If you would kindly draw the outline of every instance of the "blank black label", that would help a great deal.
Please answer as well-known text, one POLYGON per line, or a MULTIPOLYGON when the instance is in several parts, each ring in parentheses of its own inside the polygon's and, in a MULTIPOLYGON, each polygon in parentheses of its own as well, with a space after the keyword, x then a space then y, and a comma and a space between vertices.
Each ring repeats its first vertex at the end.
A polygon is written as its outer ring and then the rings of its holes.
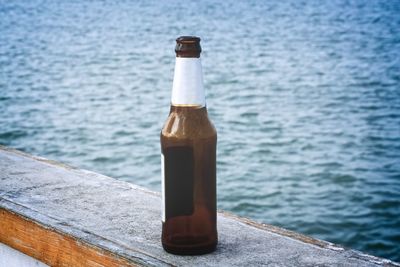
POLYGON ((165 211, 166 219, 178 216, 185 216, 193 214, 194 204, 193 198, 194 186, 194 164, 193 147, 180 146, 182 147, 174 147, 166 148, 163 152, 164 156, 165 180, 165 211))

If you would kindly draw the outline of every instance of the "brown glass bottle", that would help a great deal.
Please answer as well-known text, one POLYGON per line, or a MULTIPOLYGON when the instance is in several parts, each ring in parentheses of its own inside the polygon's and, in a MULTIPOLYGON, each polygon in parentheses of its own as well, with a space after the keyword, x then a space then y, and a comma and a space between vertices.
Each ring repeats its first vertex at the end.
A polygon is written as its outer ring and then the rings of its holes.
POLYGON ((200 59, 200 39, 196 37, 184 37, 177 38, 176 53, 176 61, 174 81, 171 103, 170 113, 161 132, 163 211, 162 236, 162 245, 167 252, 183 255, 197 255, 211 252, 215 250, 217 243, 216 214, 216 153, 217 133, 208 116, 205 101, 200 59))

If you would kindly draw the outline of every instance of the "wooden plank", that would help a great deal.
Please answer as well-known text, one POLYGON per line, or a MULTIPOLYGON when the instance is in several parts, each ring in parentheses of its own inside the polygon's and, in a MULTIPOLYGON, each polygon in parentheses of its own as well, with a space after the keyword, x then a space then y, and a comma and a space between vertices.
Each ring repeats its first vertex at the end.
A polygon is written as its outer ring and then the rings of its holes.
POLYGON ((49 228, 43 226, 19 215, 2 208, 0 208, 0 242, 16 249, 23 253, 51 266, 87 266, 91 267, 108 266, 112 267, 117 266, 137 266, 126 259, 125 259, 101 248, 93 246, 75 238, 61 233, 49 228))

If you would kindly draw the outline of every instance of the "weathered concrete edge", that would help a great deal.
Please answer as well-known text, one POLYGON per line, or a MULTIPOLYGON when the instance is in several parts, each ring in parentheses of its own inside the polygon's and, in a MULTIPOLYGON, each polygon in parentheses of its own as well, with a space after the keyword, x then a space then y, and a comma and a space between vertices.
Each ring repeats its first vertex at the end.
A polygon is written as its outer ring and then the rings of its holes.
MULTIPOLYGON (((126 260, 136 265, 147 266, 172 266, 172 265, 145 252, 122 243, 122 242, 109 239, 91 232, 87 230, 65 222, 60 220, 56 217, 41 213, 33 209, 7 199, 6 195, 0 195, 0 208, 17 215, 25 220, 32 222, 44 228, 58 233, 62 235, 68 236, 77 241, 91 247, 106 251, 115 256, 126 260)), ((48 164, 54 166, 68 170, 72 170, 87 173, 94 173, 94 172, 72 166, 52 160, 47 159, 39 156, 35 156, 15 149, 4 146, 0 144, 0 150, 6 151, 12 153, 48 164)), ((140 190, 153 195, 160 196, 160 194, 139 186, 129 183, 130 187, 135 189, 140 190)))
POLYGON ((343 246, 326 241, 318 239, 308 236, 289 230, 279 227, 267 224, 256 222, 250 219, 233 214, 229 212, 223 211, 219 211, 223 216, 231 218, 248 225, 272 233, 299 241, 308 244, 322 248, 335 251, 344 252, 348 254, 350 258, 353 258, 365 261, 369 263, 377 264, 385 266, 400 266, 400 263, 395 262, 388 259, 382 258, 368 254, 362 252, 354 249, 347 248, 343 246))
MULTIPOLYGON (((72 237, 91 246, 99 248, 109 252, 119 257, 132 261, 132 263, 149 266, 170 266, 172 265, 135 248, 135 250, 116 241, 111 240, 90 232, 84 229, 80 229, 75 226, 67 224, 49 216, 38 212, 19 204, 9 201, 0 195, 0 208, 4 208, 20 216, 41 226, 72 237)), ((296 240, 300 242, 326 249, 346 253, 352 258, 365 261, 367 263, 378 264, 384 266, 393 266, 400 267, 400 263, 395 262, 390 260, 367 254, 357 250, 351 249, 326 241, 321 240, 279 227, 263 223, 259 223, 247 218, 236 215, 226 211, 218 210, 220 216, 226 217, 255 228, 263 230, 277 235, 296 240)), ((2 150, 13 153, 45 163, 54 166, 86 173, 94 173, 91 171, 82 169, 52 160, 47 159, 39 156, 35 156, 15 149, 0 145, 0 150, 2 150)), ((161 194, 133 184, 130 184, 132 188, 137 189, 156 196, 161 196, 161 194)))
POLYGON ((86 245, 86 246, 108 252, 116 258, 121 258, 135 265, 148 266, 171 266, 171 264, 165 262, 135 248, 134 249, 119 242, 108 239, 86 230, 77 227, 61 221, 56 218, 43 214, 22 205, 10 201, 3 197, 0 197, 0 210, 3 209, 22 218, 27 221, 34 223, 45 229, 61 234, 61 235, 70 237, 78 242, 86 245))

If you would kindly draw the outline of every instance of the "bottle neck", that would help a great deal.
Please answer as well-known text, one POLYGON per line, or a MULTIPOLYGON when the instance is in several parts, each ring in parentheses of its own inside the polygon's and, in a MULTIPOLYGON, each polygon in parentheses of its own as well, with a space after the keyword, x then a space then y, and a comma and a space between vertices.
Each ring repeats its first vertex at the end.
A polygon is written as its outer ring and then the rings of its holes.
POLYGON ((193 58, 177 57, 176 60, 174 77, 171 101, 171 106, 198 106, 203 107, 206 105, 205 98, 205 94, 204 90, 203 81, 202 68, 200 58, 193 58))

